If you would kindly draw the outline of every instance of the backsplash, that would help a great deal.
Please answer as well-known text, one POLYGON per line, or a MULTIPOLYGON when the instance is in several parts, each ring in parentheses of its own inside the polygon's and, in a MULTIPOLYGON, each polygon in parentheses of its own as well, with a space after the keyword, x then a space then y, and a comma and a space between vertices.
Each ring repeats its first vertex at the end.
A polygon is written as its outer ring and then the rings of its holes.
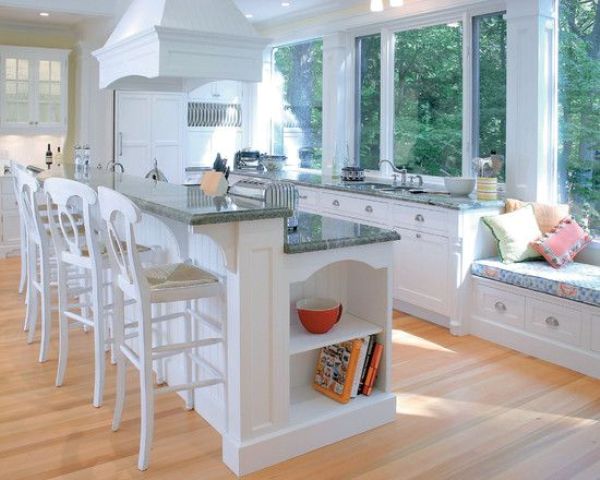
POLYGON ((7 163, 12 159, 24 165, 34 165, 41 168, 45 168, 45 153, 47 149, 47 145, 51 144, 52 153, 56 154, 58 145, 63 149, 65 139, 63 136, 43 135, 28 136, 16 135, 0 135, 0 162, 7 163))

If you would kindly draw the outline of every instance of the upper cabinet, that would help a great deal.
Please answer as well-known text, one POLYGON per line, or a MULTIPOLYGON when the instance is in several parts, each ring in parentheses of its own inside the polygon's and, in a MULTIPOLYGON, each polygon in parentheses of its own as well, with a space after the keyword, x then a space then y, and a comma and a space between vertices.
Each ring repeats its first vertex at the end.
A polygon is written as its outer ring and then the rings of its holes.
POLYGON ((0 130, 4 132, 27 133, 63 133, 67 130, 68 112, 68 50, 0 46, 0 130))
POLYGON ((242 103, 243 89, 241 82, 224 80, 226 81, 218 81, 209 83, 202 86, 190 93, 190 101, 194 102, 211 103, 242 103))

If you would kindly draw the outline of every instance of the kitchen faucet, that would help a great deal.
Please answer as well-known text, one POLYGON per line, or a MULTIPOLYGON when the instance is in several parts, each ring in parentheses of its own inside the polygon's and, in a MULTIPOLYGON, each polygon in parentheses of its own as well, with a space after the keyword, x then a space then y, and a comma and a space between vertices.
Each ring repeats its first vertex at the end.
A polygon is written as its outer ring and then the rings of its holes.
POLYGON ((116 168, 116 167, 120 167, 122 173, 126 172, 122 163, 115 161, 117 160, 112 160, 106 165, 106 169, 109 171, 115 172, 116 168))
POLYGON ((391 161, 387 160, 382 160, 379 162, 379 166, 386 164, 390 165, 394 173, 393 178, 393 186, 396 187, 409 187, 407 186, 413 187, 414 180, 417 180, 417 186, 422 187, 424 182, 422 176, 418 175, 407 177, 408 172, 406 168, 398 169, 391 161), (398 173, 400 176, 400 183, 398 184, 398 173))

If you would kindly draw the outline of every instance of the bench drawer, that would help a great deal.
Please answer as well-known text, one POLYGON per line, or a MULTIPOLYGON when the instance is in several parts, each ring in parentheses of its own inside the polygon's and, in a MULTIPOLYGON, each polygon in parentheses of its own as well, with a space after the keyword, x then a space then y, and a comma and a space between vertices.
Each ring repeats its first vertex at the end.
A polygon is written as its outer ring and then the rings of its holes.
POLYGON ((565 308, 553 303, 543 302, 528 298, 527 303, 526 329, 533 333, 565 343, 575 346, 581 346, 582 342, 582 322, 581 313, 577 310, 565 308))
POLYGON ((477 287, 477 310, 479 315, 486 319, 502 324, 509 325, 520 328, 525 328, 525 297, 501 290, 481 285, 477 287))
POLYGON ((591 315, 591 349, 596 352, 600 352, 600 314, 598 315, 591 315))
POLYGON ((403 226, 420 230, 431 230, 439 232, 448 232, 448 223, 447 213, 443 211, 410 206, 398 205, 394 205, 392 211, 392 215, 395 225, 402 227, 403 226))
POLYGON ((350 213, 355 217, 363 219, 382 223, 389 220, 388 209, 389 205, 383 202, 375 201, 367 197, 363 198, 348 198, 347 205, 350 213))

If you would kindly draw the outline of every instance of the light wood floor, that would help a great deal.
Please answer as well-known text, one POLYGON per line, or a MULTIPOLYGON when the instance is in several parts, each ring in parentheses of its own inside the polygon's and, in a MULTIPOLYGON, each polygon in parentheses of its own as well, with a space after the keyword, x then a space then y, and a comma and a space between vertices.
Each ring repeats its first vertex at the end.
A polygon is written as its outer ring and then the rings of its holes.
MULTIPOLYGON (((394 423, 251 475, 249 479, 486 479, 600 479, 600 382, 472 337, 454 338, 444 329, 398 313, 395 319, 393 381, 398 400, 397 417, 394 423)), ((37 364, 38 343, 28 346, 22 331, 23 298, 16 294, 19 260, 0 260, 0 479, 52 479, 79 480, 102 479, 230 479, 235 478, 221 462, 220 438, 197 414, 184 411, 177 395, 158 397, 156 430, 151 469, 143 474, 136 469, 139 424, 137 378, 132 374, 122 431, 113 434, 109 426, 114 398, 112 366, 108 370, 105 406, 97 410, 91 406, 92 380, 92 336, 74 331, 66 385, 59 389, 53 386, 56 366, 56 342, 49 362, 37 364)))

